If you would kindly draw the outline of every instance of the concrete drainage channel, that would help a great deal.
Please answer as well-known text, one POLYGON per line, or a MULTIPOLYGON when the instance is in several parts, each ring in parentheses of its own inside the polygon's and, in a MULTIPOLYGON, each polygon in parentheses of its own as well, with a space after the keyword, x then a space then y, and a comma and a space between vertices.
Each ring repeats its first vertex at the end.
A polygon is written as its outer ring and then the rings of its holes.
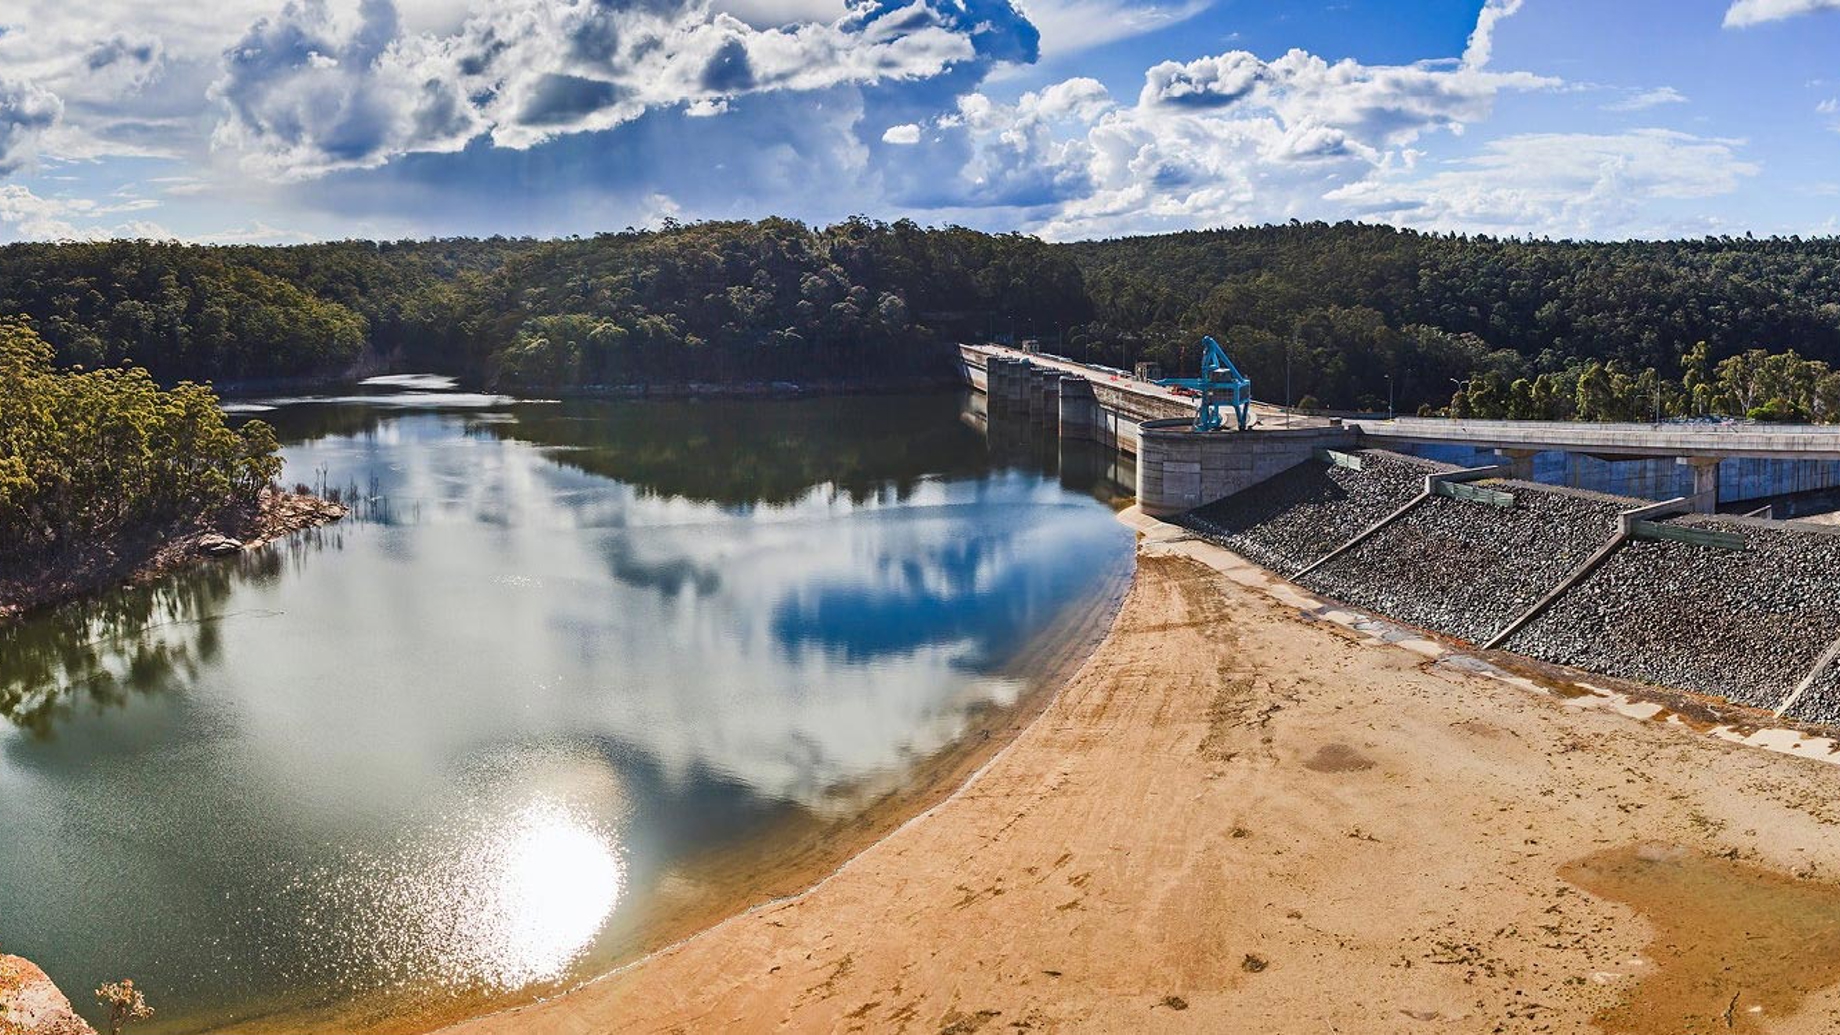
POLYGON ((1840 530, 1753 519, 1681 515, 1681 504, 1661 504, 1497 478, 1493 469, 1466 472, 1378 450, 1322 455, 1245 492, 1183 516, 1181 525, 1315 592, 1439 633, 1553 663, 1724 699, 1801 722, 1840 724, 1840 530))

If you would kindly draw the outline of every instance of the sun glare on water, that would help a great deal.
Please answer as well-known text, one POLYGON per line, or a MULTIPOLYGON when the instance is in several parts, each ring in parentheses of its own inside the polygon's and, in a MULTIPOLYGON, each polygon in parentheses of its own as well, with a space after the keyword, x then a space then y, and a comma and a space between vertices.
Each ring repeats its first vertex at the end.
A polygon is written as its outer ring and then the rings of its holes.
POLYGON ((571 963, 590 946, 620 899, 624 878, 623 868, 611 841, 567 808, 542 802, 526 807, 498 832, 474 844, 461 868, 464 886, 452 945, 456 975, 508 989, 561 977, 571 963))
POLYGON ((365 984, 507 991, 562 978, 593 944, 621 900, 627 882, 618 839, 595 820, 593 811, 542 797, 500 812, 493 810, 404 855, 356 865, 331 878, 332 915, 364 918, 358 923, 340 925, 347 946, 346 977, 354 988, 365 984))

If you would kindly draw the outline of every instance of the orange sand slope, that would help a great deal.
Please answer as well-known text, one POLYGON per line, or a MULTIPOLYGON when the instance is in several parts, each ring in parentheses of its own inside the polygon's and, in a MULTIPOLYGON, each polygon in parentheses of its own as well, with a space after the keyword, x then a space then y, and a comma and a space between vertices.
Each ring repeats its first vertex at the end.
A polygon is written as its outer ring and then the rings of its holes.
POLYGON ((451 1028, 466 1033, 658 1031, 1512 1033, 1725 1031, 1834 1032, 1840 1021, 1840 894, 1824 881, 1840 878, 1840 767, 1728 743, 1473 675, 1309 618, 1168 549, 1146 548, 1137 580, 1108 640, 1043 716, 963 791, 873 847, 809 893, 749 913, 558 999, 451 1028))

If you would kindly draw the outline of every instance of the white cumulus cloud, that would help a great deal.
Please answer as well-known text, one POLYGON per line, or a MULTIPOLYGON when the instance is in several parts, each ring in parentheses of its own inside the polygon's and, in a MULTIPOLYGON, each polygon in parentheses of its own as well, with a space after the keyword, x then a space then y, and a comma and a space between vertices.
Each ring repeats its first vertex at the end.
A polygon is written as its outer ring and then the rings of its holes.
POLYGON ((143 220, 107 221, 109 217, 155 208, 157 204, 144 199, 126 198, 106 202, 88 198, 45 197, 19 184, 0 185, 0 240, 98 240, 127 237, 170 238, 171 234, 158 224, 143 220))
POLYGON ((1723 22, 1724 27, 1744 27, 1822 11, 1840 10, 1840 0, 1735 0, 1727 10, 1723 22))
POLYGON ((775 91, 818 91, 842 84, 868 84, 929 78, 970 63, 1034 59, 1036 32, 1006 0, 919 0, 854 3, 836 20, 756 27, 705 0, 656 0, 617 4, 601 0, 484 0, 455 34, 403 32, 393 0, 362 0, 355 17, 325 0, 292 0, 277 17, 261 19, 225 54, 226 71, 212 90, 228 111, 215 136, 216 146, 245 156, 251 165, 279 178, 308 178, 334 169, 377 166, 402 153, 455 151, 484 133, 499 147, 526 148, 564 134, 610 129, 656 109, 683 107, 690 115, 719 115, 734 97, 775 91))
POLYGON ((1524 0, 1486 0, 1479 14, 1477 24, 1469 38, 1460 62, 1467 67, 1480 68, 1487 65, 1492 57, 1493 38, 1497 25, 1504 19, 1518 12, 1524 0))
POLYGON ((63 111, 62 101, 55 95, 32 83, 0 78, 0 176, 10 174, 33 157, 39 138, 58 121, 63 111))
POLYGON ((1490 115, 1497 98, 1506 92, 1554 89, 1561 81, 1528 73, 1485 69, 1487 43, 1497 24, 1519 5, 1490 3, 1470 46, 1472 60, 1373 66, 1352 60, 1331 62, 1299 49, 1269 61, 1239 50, 1185 62, 1166 61, 1149 68, 1133 103, 1119 103, 1094 79, 1075 79, 1023 96, 1008 106, 976 92, 960 99, 957 113, 937 121, 939 143, 920 147, 915 169, 894 180, 900 199, 917 206, 943 208, 997 206, 1038 210, 1026 220, 1047 236, 1062 238, 1164 230, 1321 214, 1326 194, 1370 177, 1412 167, 1418 154, 1412 145, 1429 132, 1457 133, 1490 115))
POLYGON ((1361 216, 1429 229, 1514 235, 1530 233, 1558 236, 1648 235, 1678 229, 1650 225, 1647 199, 1692 200, 1728 194, 1760 169, 1738 155, 1739 140, 1700 137, 1670 130, 1644 129, 1621 134, 1549 133, 1516 135, 1489 142, 1480 154, 1423 177, 1385 174, 1339 188, 1325 196, 1361 216))

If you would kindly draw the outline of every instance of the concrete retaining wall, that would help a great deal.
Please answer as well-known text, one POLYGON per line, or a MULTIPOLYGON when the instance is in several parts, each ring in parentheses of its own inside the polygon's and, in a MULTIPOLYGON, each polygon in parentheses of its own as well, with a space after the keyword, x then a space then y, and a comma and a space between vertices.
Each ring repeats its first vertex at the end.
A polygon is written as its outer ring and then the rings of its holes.
POLYGON ((1143 512, 1158 517, 1178 514, 1231 495, 1310 459, 1317 448, 1349 449, 1355 441, 1353 432, 1339 427, 1202 433, 1192 431, 1186 418, 1146 423, 1141 427, 1137 469, 1137 498, 1143 512))

